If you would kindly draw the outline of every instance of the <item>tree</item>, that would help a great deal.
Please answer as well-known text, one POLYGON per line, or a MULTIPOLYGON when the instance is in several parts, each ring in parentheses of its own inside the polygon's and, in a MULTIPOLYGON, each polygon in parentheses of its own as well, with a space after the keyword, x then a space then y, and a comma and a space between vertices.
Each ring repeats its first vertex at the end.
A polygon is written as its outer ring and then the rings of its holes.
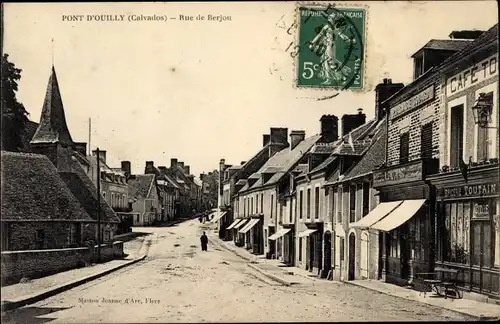
POLYGON ((25 129, 29 114, 26 110, 23 104, 18 101, 16 97, 16 93, 18 90, 18 82, 21 78, 21 74, 22 70, 16 67, 14 63, 10 62, 8 54, 4 54, 2 58, 1 68, 2 79, 1 83, 2 93, 1 105, 2 113, 2 126, 1 133, 2 139, 1 143, 2 145, 1 150, 18 151, 23 146, 22 139, 22 135, 25 129))

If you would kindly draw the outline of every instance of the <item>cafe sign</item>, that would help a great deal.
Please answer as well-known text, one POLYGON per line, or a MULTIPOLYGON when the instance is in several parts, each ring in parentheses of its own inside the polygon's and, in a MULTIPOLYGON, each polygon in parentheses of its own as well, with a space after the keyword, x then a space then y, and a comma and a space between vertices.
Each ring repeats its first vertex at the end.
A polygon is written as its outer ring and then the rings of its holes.
POLYGON ((423 175, 422 162, 414 164, 403 166, 397 168, 385 170, 375 171, 373 175, 373 186, 383 186, 403 183, 422 180, 423 175))
POLYGON ((390 115, 392 120, 411 111, 412 110, 434 99, 434 85, 433 85, 420 92, 414 96, 407 100, 402 102, 395 106, 390 108, 390 115))
POLYGON ((485 80, 492 78, 498 74, 498 53, 484 60, 472 66, 471 66, 450 78, 447 79, 446 84, 446 95, 450 96, 465 90, 485 80))
POLYGON ((498 195, 498 184, 494 183, 485 183, 487 184, 467 185, 452 187, 447 187, 442 189, 441 193, 442 199, 447 199, 467 197, 477 197, 494 195, 498 195))

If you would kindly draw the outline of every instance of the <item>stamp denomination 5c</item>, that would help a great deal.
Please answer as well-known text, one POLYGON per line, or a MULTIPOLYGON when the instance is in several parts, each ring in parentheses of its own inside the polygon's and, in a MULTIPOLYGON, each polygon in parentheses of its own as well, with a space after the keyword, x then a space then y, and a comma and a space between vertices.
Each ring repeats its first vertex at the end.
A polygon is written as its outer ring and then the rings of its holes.
POLYGON ((335 7, 331 4, 326 6, 314 5, 301 5, 298 9, 298 28, 296 64, 297 78, 297 87, 336 89, 340 90, 349 89, 363 89, 364 83, 364 48, 366 16, 365 8, 357 8, 335 7))

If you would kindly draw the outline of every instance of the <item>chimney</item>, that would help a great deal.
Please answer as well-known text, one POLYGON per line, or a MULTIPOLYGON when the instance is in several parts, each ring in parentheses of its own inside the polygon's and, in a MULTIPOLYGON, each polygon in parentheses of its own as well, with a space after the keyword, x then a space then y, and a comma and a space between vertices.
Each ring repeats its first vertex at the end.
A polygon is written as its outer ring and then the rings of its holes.
POLYGON ((263 134, 263 147, 267 145, 270 141, 270 135, 268 134, 263 134))
POLYGON ((474 40, 484 33, 484 31, 478 30, 464 30, 460 31, 453 31, 449 34, 449 38, 451 39, 468 40, 474 40))
POLYGON ((87 143, 85 142, 75 142, 75 150, 84 156, 88 155, 87 154, 87 143))
POLYGON ((305 131, 303 130, 292 130, 290 134, 290 149, 293 150, 299 143, 305 139, 305 131))
POLYGON ((143 173, 148 174, 156 173, 154 171, 154 161, 146 161, 145 172, 143 173))
POLYGON ((361 108, 359 109, 358 110, 358 114, 346 114, 342 116, 342 136, 344 136, 351 132, 353 130, 364 124, 366 121, 366 115, 363 113, 361 108))
POLYGON ((184 169, 184 162, 179 161, 177 164, 179 166, 183 169, 184 169))
MULTIPOLYGON (((202 175, 201 173, 199 177, 200 181, 203 181, 205 176, 205 175, 203 172, 202 175)), ((210 176, 210 173, 209 174, 210 176)))
POLYGON ((375 89, 375 118, 379 121, 385 117, 388 106, 385 102, 386 100, 404 87, 404 83, 392 83, 392 79, 384 78, 382 83, 378 84, 375 89))
POLYGON ((171 168, 175 168, 177 166, 178 162, 177 158, 171 158, 171 168))
MULTIPOLYGON (((101 161, 105 163, 106 163, 106 150, 99 150, 99 156, 101 161)), ((96 156, 97 154, 97 150, 93 150, 92 153, 93 156, 96 156)))
POLYGON ((338 119, 339 118, 334 115, 324 115, 320 118, 321 126, 321 131, 322 141, 328 143, 334 142, 334 141, 338 140, 338 119))
POLYGON ((125 171, 126 177, 127 177, 131 175, 131 162, 129 161, 121 161, 121 169, 124 173, 125 171))
POLYGON ((273 144, 282 144, 287 145, 288 143, 288 129, 286 128, 271 128, 270 131, 270 143, 273 144))
POLYGON ((185 167, 184 165, 184 171, 186 175, 190 175, 190 166, 186 165, 185 167))
POLYGON ((241 160, 240 165, 244 165, 247 161, 242 161, 241 160))
POLYGON ((159 170, 161 176, 162 176, 166 175, 167 171, 167 167, 165 166, 158 166, 158 170, 159 170))

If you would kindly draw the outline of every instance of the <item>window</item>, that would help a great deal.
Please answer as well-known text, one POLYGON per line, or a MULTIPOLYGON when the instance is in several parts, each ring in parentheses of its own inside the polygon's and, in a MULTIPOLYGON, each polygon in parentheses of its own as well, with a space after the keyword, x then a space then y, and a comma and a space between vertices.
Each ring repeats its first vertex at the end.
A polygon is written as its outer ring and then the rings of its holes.
POLYGON ((342 202, 343 202, 342 198, 343 194, 343 187, 341 186, 338 191, 338 208, 337 219, 338 223, 342 223, 342 216, 343 212, 342 208, 343 206, 342 202))
POLYGON ((414 80, 418 78, 419 76, 423 74, 423 57, 418 57, 414 59, 414 80))
POLYGON ((344 237, 340 237, 339 244, 340 261, 344 261, 344 249, 345 241, 344 237))
POLYGON ((302 238, 299 238, 299 255, 298 257, 299 261, 302 261, 302 238))
POLYGON ((255 202, 256 202, 255 208, 257 215, 259 212, 259 196, 257 193, 256 198, 255 202))
POLYGON ((299 198, 299 219, 302 219, 303 217, 303 191, 300 191, 299 198))
POLYGON ((399 162, 400 164, 407 163, 409 160, 409 132, 407 132, 400 135, 400 145, 399 149, 400 155, 399 162))
POLYGON ((254 199, 255 198, 251 197, 250 210, 250 214, 252 215, 254 214, 253 210, 254 206, 254 199))
POLYGON ((454 168, 459 167, 463 154, 464 145, 463 141, 464 127, 463 117, 464 111, 464 105, 459 105, 451 108, 451 119, 450 142, 450 167, 454 168))
POLYGON ((246 198, 243 198, 243 215, 246 216, 246 198))
POLYGON ((370 209, 370 183, 366 182, 364 182, 363 185, 363 208, 362 215, 363 217, 367 215, 369 213, 370 209))
POLYGON ((281 203, 279 203, 279 210, 280 208, 279 219, 281 223, 283 220, 283 204, 281 203))
POLYGON ((356 221, 355 208, 356 210, 356 186, 352 186, 350 187, 349 198, 350 198, 349 203, 350 209, 349 220, 351 223, 356 221))
MULTIPOLYGON (((497 136, 497 131, 494 127, 490 122, 486 128, 478 127, 477 142, 477 160, 482 161, 492 157, 496 156, 496 152, 493 151, 497 149, 492 145, 492 141, 493 137, 497 136)), ((487 100, 493 104, 493 92, 486 93, 487 100)))
POLYGON ((45 248, 45 230, 41 229, 37 229, 39 230, 36 230, 36 245, 38 249, 42 249, 45 248))
POLYGON ((289 223, 292 223, 292 217, 293 217, 292 215, 293 211, 292 207, 293 201, 291 198, 289 201, 289 223))
POLYGON ((310 218, 311 204, 311 189, 307 189, 306 206, 307 210, 306 213, 306 217, 309 218, 310 218))
POLYGON ((263 206, 264 208, 263 200, 264 196, 263 198, 263 194, 261 194, 260 202, 261 206, 260 207, 261 213, 264 213, 263 206))
POLYGON ((272 193, 270 201, 270 219, 274 218, 273 217, 273 212, 274 200, 274 196, 272 193))
POLYGON ((268 242, 268 233, 267 229, 264 229, 264 247, 267 248, 268 242))
POLYGON ((320 189, 321 188, 317 187, 315 189, 315 198, 314 196, 315 202, 315 218, 319 218, 320 199, 320 189))
POLYGON ((70 224, 68 235, 68 244, 72 244, 76 243, 76 225, 78 224, 70 224))
POLYGON ((433 145, 432 141, 433 133, 433 127, 434 123, 430 122, 422 126, 421 131, 421 144, 420 146, 421 158, 432 158, 433 150, 433 145))

